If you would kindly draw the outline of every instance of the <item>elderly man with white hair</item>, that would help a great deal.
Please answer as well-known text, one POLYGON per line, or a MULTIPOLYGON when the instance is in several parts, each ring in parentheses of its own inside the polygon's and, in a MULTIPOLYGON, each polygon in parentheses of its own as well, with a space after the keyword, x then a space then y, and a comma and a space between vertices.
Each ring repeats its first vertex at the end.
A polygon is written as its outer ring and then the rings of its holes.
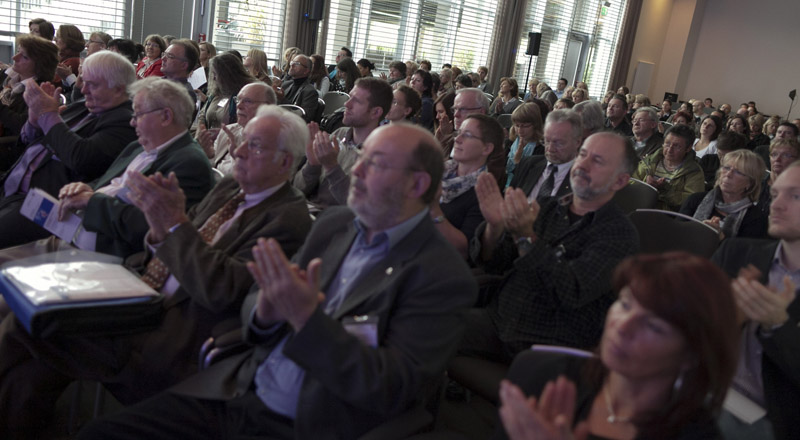
POLYGON ((22 130, 21 141, 27 145, 20 158, 2 178, 0 204, 0 248, 6 248, 49 236, 48 232, 18 213, 30 188, 39 188, 55 197, 65 184, 78 181, 88 182, 102 175, 127 144, 137 139, 134 128, 129 125, 133 113, 127 87, 135 81, 135 74, 130 62, 120 55, 107 51, 102 51, 85 58, 82 69, 84 101, 73 102, 60 114, 56 88, 49 83, 28 86, 23 96, 29 108, 29 118, 22 130))
POLYGON ((285 253, 294 253, 301 245, 312 225, 303 194, 287 182, 304 152, 308 132, 302 119, 288 111, 272 106, 263 106, 244 129, 242 142, 234 148, 233 176, 224 178, 202 201, 186 214, 183 208, 186 202, 175 175, 131 173, 128 184, 133 202, 145 215, 149 229, 146 239, 150 259, 142 279, 165 296, 163 320, 156 329, 134 335, 81 337, 56 336, 45 340, 30 337, 11 315, 0 326, 0 387, 0 437, 5 438, 10 434, 26 438, 41 437, 37 431, 47 419, 60 392, 75 378, 91 378, 103 382, 121 403, 130 404, 164 389, 198 370, 196 352, 220 322, 237 317, 242 302, 254 281, 247 267, 258 238, 273 238, 285 253))

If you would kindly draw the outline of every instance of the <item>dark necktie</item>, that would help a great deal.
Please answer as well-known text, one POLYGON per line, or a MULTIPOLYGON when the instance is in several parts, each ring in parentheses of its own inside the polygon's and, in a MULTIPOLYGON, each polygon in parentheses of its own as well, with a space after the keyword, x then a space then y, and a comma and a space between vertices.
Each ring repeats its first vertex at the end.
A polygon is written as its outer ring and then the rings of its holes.
MULTIPOLYGON (((222 225, 233 217, 238 207, 244 200, 244 193, 240 192, 231 199, 210 217, 206 221, 198 231, 202 239, 207 243, 211 243, 221 225, 222 225)), ((141 279, 153 289, 158 290, 162 288, 169 276, 169 271, 166 265, 158 257, 153 257, 148 264, 144 274, 141 279)))
POLYGON ((541 186, 538 194, 537 199, 543 197, 550 197, 555 185, 555 177, 557 170, 556 166, 553 164, 549 164, 547 168, 550 174, 546 179, 541 186))

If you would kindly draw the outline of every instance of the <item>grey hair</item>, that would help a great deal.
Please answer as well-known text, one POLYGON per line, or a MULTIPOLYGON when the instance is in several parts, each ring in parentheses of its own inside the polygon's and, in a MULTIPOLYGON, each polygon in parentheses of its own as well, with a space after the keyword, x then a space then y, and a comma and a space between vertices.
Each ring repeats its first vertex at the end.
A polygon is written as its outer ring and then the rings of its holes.
POLYGON ((262 104, 257 110, 256 117, 273 118, 278 120, 280 125, 280 132, 277 138, 278 149, 287 152, 291 155, 293 160, 290 172, 295 173, 301 158, 305 153, 305 148, 310 136, 309 131, 304 120, 299 116, 279 106, 262 104))
POLYGON ((549 113, 546 118, 546 124, 559 123, 568 123, 571 127, 572 138, 580 142, 583 137, 583 123, 581 115, 568 109, 563 109, 559 110, 555 110, 549 113))
POLYGON ((129 92, 132 99, 140 93, 145 93, 142 98, 150 109, 159 108, 168 108, 172 110, 174 120, 178 123, 187 128, 191 125, 195 106, 191 98, 184 87, 173 81, 158 77, 150 77, 137 81, 129 87, 129 92))
POLYGON ((479 105, 483 107, 485 114, 489 114, 490 103, 484 92, 477 88, 471 87, 473 88, 463 88, 456 91, 456 96, 463 94, 470 94, 476 102, 479 105))
POLYGON ((634 116, 638 113, 647 113, 651 121, 656 122, 658 122, 658 117, 656 112, 653 108, 649 106, 644 106, 646 107, 641 107, 636 110, 633 115, 634 116))
POLYGON ((82 66, 82 72, 105 79, 109 88, 124 86, 127 90, 136 80, 136 75, 133 66, 129 60, 120 54, 110 51, 100 51, 91 55, 84 60, 82 66))
POLYGON ((598 101, 588 100, 576 104, 571 110, 581 113, 584 129, 592 133, 596 133, 604 127, 604 113, 601 105, 598 101))
POLYGON ((261 90, 265 97, 266 104, 271 105, 277 105, 277 97, 275 92, 273 88, 265 83, 261 81, 257 81, 246 85, 241 88, 248 87, 252 87, 257 88, 261 90))

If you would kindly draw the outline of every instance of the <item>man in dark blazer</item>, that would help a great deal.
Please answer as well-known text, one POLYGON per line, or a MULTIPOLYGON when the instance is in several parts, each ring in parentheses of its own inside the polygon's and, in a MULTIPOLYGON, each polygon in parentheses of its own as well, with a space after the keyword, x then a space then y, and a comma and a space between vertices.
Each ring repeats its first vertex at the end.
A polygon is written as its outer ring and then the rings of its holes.
POLYGON ((293 259, 292 267, 271 240, 259 242, 252 271, 260 288, 249 295, 242 310, 245 337, 256 346, 246 353, 223 360, 171 390, 91 425, 80 434, 85 438, 145 438, 156 433, 177 438, 216 438, 247 435, 274 438, 352 439, 415 406, 428 385, 440 376, 462 333, 460 313, 475 300, 477 289, 465 263, 436 231, 427 209, 437 190, 443 167, 437 142, 426 130, 415 126, 388 125, 373 132, 364 144, 364 153, 354 167, 347 207, 332 207, 317 219, 303 248, 293 259))
POLYGON ((213 186, 214 178, 206 155, 188 132, 193 107, 190 99, 181 86, 169 81, 150 81, 146 79, 138 81, 130 87, 134 96, 133 105, 135 113, 132 120, 139 140, 127 146, 102 176, 90 185, 78 182, 65 185, 59 193, 62 211, 71 210, 82 210, 82 225, 73 242, 78 248, 116 255, 124 258, 143 250, 143 238, 148 229, 144 214, 130 202, 127 182, 131 171, 150 175, 159 172, 165 176, 174 172, 178 182, 186 197, 186 207, 191 207, 203 199, 213 186))
POLYGON ((296 55, 290 63, 289 72, 290 79, 283 82, 276 92, 282 104, 292 104, 303 108, 305 115, 304 119, 308 122, 315 121, 319 108, 319 94, 313 84, 308 81, 308 76, 310 75, 312 67, 312 60, 308 57, 304 55, 296 55))
POLYGON ((471 250, 471 258, 488 273, 504 276, 502 284, 485 309, 473 309, 468 317, 466 334, 460 350, 462 354, 508 362, 519 352, 536 343, 592 349, 600 339, 607 309, 615 299, 610 281, 613 270, 620 261, 638 249, 638 236, 634 227, 619 208, 611 200, 615 192, 626 185, 637 159, 628 139, 615 133, 603 132, 590 136, 583 144, 570 173, 572 195, 528 201, 528 196, 520 189, 507 190, 504 197, 486 174, 479 178, 476 190, 485 221, 476 231, 471 250))
POLYGON ((246 266, 258 237, 272 237, 286 253, 294 253, 301 245, 312 224, 303 195, 286 182, 304 151, 308 136, 304 121, 290 112, 273 106, 264 110, 244 128, 244 143, 233 150, 236 161, 233 178, 224 178, 203 201, 184 214, 185 200, 172 176, 133 174, 129 182, 134 203, 145 213, 150 229, 146 240, 153 257, 164 264, 169 275, 159 289, 165 296, 163 321, 157 329, 132 335, 84 337, 57 337, 41 340, 28 336, 12 316, 0 325, 0 391, 9 393, 0 405, 0 425, 13 427, 18 435, 25 433, 32 437, 37 426, 42 426, 42 414, 48 414, 63 388, 75 378, 91 378, 103 382, 121 403, 130 404, 163 390, 197 371, 197 354, 207 336, 225 331, 225 321, 237 318, 243 300, 254 281, 246 266), (232 200, 243 199, 235 214, 217 230, 212 240, 208 243, 202 234, 206 224, 232 200), (47 375, 33 374, 42 371, 48 371, 47 375))
POLYGON ((64 185, 73 182, 88 182, 101 176, 126 145, 136 139, 135 129, 129 125, 132 114, 131 104, 126 88, 137 79, 130 62, 118 54, 104 51, 86 58, 82 68, 86 99, 73 103, 58 115, 59 102, 52 95, 56 92, 49 83, 42 88, 34 84, 28 87, 24 95, 30 110, 30 117, 23 130, 22 140, 27 146, 20 158, 0 180, 2 195, 0 199, 0 249, 25 243, 49 236, 48 232, 19 213, 29 188, 40 188, 55 197, 64 185))
POLYGON ((800 190, 800 163, 795 162, 778 177, 771 187, 773 195, 770 207, 769 234, 778 240, 729 239, 724 241, 712 259, 734 279, 733 290, 740 309, 746 321, 742 328, 742 345, 738 370, 733 382, 732 389, 766 410, 766 416, 750 424, 732 415, 727 402, 720 423, 725 438, 755 438, 800 439, 800 432, 795 425, 800 404, 800 302, 797 298, 797 288, 800 284, 800 202, 796 199, 800 190), (766 436, 770 430, 775 437, 766 436))
POLYGON ((522 159, 516 168, 509 186, 519 188, 528 196, 528 200, 538 199, 542 197, 563 196, 571 192, 569 172, 581 145, 583 132, 581 115, 568 110, 557 110, 548 114, 545 125, 544 134, 545 154, 532 156, 522 159))

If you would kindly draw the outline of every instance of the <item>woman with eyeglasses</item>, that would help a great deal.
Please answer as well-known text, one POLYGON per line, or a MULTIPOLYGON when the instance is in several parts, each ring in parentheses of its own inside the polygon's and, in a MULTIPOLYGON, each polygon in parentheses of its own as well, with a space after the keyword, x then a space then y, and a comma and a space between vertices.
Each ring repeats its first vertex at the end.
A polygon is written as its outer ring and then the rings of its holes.
POLYGON ((516 167, 524 157, 528 157, 537 154, 544 154, 544 146, 541 142, 543 134, 543 124, 539 106, 531 102, 527 102, 516 108, 512 114, 512 126, 509 132, 509 138, 514 140, 507 155, 506 170, 506 187, 511 183, 516 167))
POLYGON ((494 149, 502 149, 504 142, 504 132, 502 127, 495 119, 485 115, 472 114, 466 117, 459 128, 455 132, 452 159, 446 160, 440 195, 431 205, 430 213, 438 229, 465 258, 467 257, 468 244, 474 235, 476 229, 484 219, 482 215, 474 187, 480 174, 487 171, 487 159, 494 149))
POLYGON ((162 58, 161 60, 162 53, 166 50, 167 46, 165 40, 160 36, 156 34, 151 34, 145 40, 145 56, 137 65, 136 70, 138 78, 144 78, 152 76, 164 76, 161 70, 162 58))
POLYGON ((707 192, 696 193, 689 196, 682 206, 680 212, 703 222, 715 228, 720 234, 721 239, 732 237, 767 238, 768 216, 759 204, 762 183, 767 167, 759 156, 745 148, 727 153, 722 160, 721 165, 717 173, 716 183, 713 189, 707 192))
POLYGON ((670 252, 664 254, 632 256, 622 261, 613 274, 612 285, 618 297, 608 310, 603 333, 596 357, 588 358, 561 352, 528 350, 517 356, 500 388, 502 430, 494 438, 510 438, 514 440, 590 438, 599 439, 660 439, 685 440, 721 438, 715 418, 721 408, 736 369, 740 330, 730 279, 721 269, 706 259, 684 252, 670 252))

